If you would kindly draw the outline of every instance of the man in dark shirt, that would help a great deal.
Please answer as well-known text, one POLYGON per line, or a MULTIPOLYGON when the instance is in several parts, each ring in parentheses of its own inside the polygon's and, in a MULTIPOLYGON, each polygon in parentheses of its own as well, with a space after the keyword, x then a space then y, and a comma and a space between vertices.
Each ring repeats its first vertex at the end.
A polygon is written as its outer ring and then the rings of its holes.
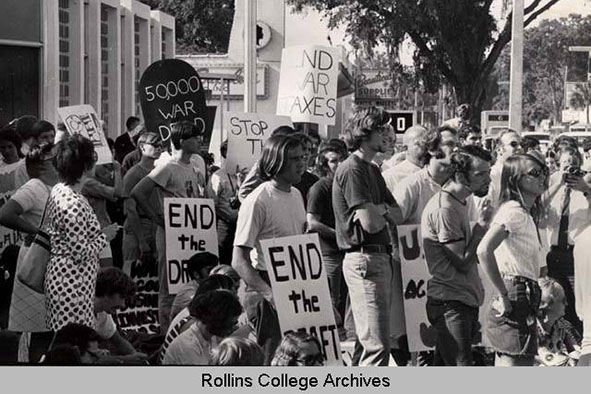
POLYGON ((115 160, 121 164, 126 155, 136 149, 136 145, 134 141, 135 136, 137 140, 137 136, 132 135, 132 133, 136 127, 140 125, 140 119, 131 115, 126 121, 126 132, 116 138, 115 143, 115 160))
POLYGON ((333 306, 340 314, 337 324, 343 319, 346 295, 344 291, 344 280, 342 272, 342 264, 345 252, 339 250, 336 240, 335 223, 335 218, 332 203, 332 186, 334 175, 339 164, 347 156, 340 146, 328 143, 321 147, 317 160, 316 171, 321 177, 310 189, 308 194, 307 215, 308 230, 318 233, 322 251, 322 259, 326 269, 333 306))
POLYGON ((337 245, 346 252, 343 264, 343 273, 348 286, 358 339, 363 348, 359 366, 387 366, 389 361, 390 341, 390 322, 391 292, 393 285, 390 237, 387 225, 394 226, 401 218, 401 213, 387 188, 379 168, 371 161, 377 153, 386 150, 383 135, 391 130, 391 119, 388 113, 375 107, 358 110, 350 121, 345 132, 347 143, 355 152, 337 168, 332 189, 332 195, 335 217, 337 245))

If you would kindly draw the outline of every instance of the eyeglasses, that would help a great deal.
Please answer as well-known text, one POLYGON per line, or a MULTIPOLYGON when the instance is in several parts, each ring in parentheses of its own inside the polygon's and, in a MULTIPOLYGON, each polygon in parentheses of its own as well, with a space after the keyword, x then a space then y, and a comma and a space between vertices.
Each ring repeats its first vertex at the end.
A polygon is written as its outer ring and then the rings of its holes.
POLYGON ((512 141, 507 145, 509 145, 513 148, 515 148, 520 147, 520 143, 516 141, 512 141))
POLYGON ((534 178, 538 178, 542 175, 544 175, 545 178, 548 174, 548 169, 546 168, 535 168, 531 170, 525 175, 528 175, 534 177, 534 178))

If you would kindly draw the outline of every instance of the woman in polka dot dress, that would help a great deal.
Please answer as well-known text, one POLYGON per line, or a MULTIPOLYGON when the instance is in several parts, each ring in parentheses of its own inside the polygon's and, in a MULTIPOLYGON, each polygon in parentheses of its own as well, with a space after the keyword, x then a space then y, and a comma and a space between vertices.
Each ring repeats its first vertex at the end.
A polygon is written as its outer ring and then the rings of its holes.
POLYGON ((54 186, 52 190, 47 213, 48 217, 47 230, 50 236, 51 246, 51 257, 47 268, 45 287, 47 314, 46 318, 48 328, 54 332, 69 323, 79 323, 92 327, 94 323, 93 308, 99 257, 99 253, 116 234, 118 226, 112 225, 101 229, 97 218, 85 197, 80 194, 81 189, 87 175, 93 170, 96 158, 92 141, 76 134, 61 141, 57 145, 54 163, 61 182, 54 186))

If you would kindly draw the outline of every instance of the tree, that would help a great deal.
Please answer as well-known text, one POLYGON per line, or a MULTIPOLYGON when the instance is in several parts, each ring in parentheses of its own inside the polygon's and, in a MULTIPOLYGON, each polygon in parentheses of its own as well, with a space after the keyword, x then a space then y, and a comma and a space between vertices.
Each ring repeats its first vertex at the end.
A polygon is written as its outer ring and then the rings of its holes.
MULTIPOLYGON (((415 69, 427 90, 433 92, 439 87, 443 79, 452 86, 458 102, 466 102, 472 104, 477 119, 486 99, 489 78, 502 51, 511 38, 511 25, 512 13, 508 15, 500 32, 496 29, 499 23, 491 13, 492 0, 287 0, 300 12, 306 7, 312 7, 321 12, 328 20, 329 28, 346 24, 346 32, 351 43, 355 47, 375 48, 379 43, 396 48, 408 37, 415 46, 414 59, 415 69)), ((540 15, 556 4, 559 0, 531 0, 525 10, 525 26, 529 25, 540 15)))
POLYGON ((226 53, 228 48, 230 34, 232 26, 234 13, 234 0, 140 0, 154 9, 158 9, 175 17, 176 37, 177 53, 226 53))
POLYGON ((576 85, 570 100, 570 105, 576 109, 580 110, 584 108, 586 113, 586 124, 590 124, 590 118, 589 107, 591 104, 591 82, 588 82, 576 85))

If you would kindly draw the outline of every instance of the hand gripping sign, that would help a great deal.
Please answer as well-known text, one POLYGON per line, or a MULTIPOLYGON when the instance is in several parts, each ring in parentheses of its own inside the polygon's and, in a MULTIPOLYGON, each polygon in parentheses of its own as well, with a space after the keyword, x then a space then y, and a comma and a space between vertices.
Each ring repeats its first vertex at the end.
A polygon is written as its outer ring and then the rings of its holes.
POLYGON ((205 94, 200 77, 191 65, 181 60, 175 59, 166 59, 154 62, 147 68, 140 79, 139 90, 139 95, 146 128, 150 132, 159 133, 163 141, 168 141, 170 137, 170 128, 171 124, 182 121, 189 121, 195 124, 206 141, 212 133, 213 122, 208 120, 212 118, 206 105, 205 94))
POLYGON ((334 126, 336 119, 337 84, 339 69, 339 51, 334 48, 312 45, 283 48, 277 106, 277 115, 290 116, 293 122, 304 122, 322 124, 334 126))
POLYGON ((166 263, 168 278, 168 289, 170 294, 176 294, 182 286, 191 280, 187 272, 187 265, 190 258, 197 253, 206 252, 219 256, 214 202, 210 199, 182 198, 164 198, 164 204, 166 255, 166 263))
POLYGON ((58 108, 58 113, 70 135, 79 134, 91 140, 94 145, 98 157, 97 164, 105 164, 113 162, 112 154, 107 142, 106 138, 98 117, 94 109, 91 105, 81 105, 71 106, 58 108))
POLYGON ((274 130, 280 126, 292 126, 291 118, 269 114, 228 112, 224 114, 224 128, 228 133, 228 148, 226 160, 226 170, 231 174, 244 169, 250 169, 260 157, 265 142, 274 130))
POLYGON ((261 241, 265 261, 271 284, 274 302, 277 310, 282 333, 289 331, 304 331, 313 335, 319 340, 326 365, 342 365, 340 344, 331 301, 326 273, 324 267, 321 250, 317 234, 306 234, 265 240, 261 241))

